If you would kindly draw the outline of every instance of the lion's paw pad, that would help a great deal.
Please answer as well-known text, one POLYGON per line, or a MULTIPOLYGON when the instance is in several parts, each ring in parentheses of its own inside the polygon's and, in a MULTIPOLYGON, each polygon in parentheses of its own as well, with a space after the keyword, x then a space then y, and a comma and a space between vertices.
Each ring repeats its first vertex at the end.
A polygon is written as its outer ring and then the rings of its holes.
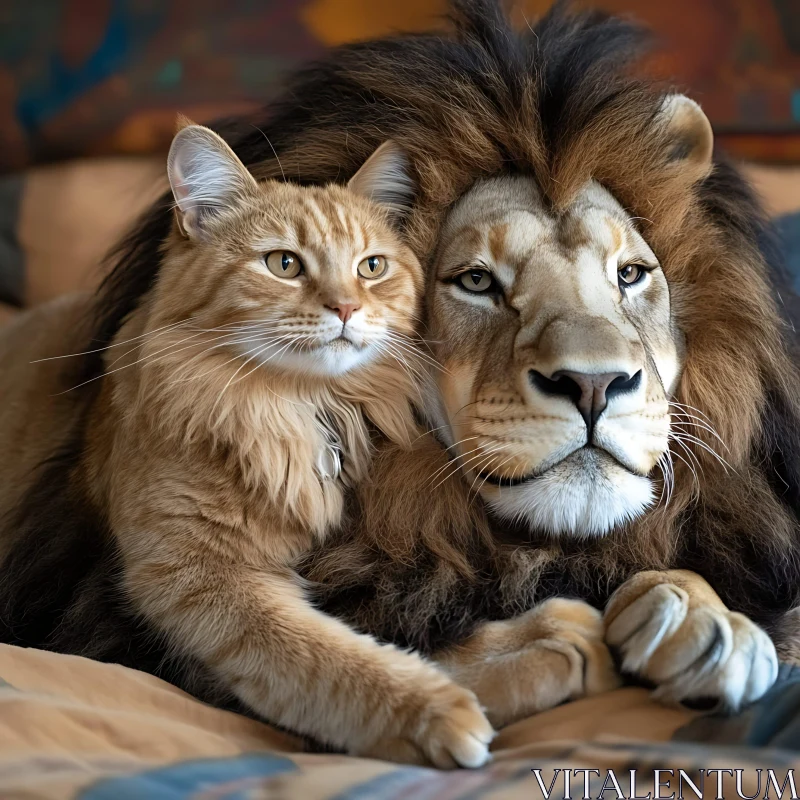
POLYGON ((770 637, 754 623, 743 615, 710 605, 691 606, 686 591, 672 584, 658 584, 611 617, 607 623, 606 642, 619 651, 623 672, 642 678, 656 685, 656 697, 673 702, 711 700, 718 710, 733 711, 762 697, 775 682, 778 666, 776 651, 770 637))

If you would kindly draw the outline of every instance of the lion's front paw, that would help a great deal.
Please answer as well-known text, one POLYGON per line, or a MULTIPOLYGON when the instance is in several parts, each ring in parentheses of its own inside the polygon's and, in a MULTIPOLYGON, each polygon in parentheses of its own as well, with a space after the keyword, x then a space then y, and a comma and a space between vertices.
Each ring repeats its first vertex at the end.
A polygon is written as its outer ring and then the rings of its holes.
POLYGON ((769 636, 743 614, 728 611, 723 605, 699 602, 691 603, 687 590, 670 583, 659 583, 628 602, 630 596, 620 590, 610 599, 606 614, 606 642, 620 652, 622 671, 656 684, 656 697, 673 702, 711 700, 719 710, 733 711, 762 697, 777 678, 778 664, 775 648, 769 636))
POLYGON ((501 727, 569 700, 615 688, 621 683, 610 653, 604 641, 602 614, 582 601, 554 598, 536 606, 531 610, 509 620, 482 623, 467 642, 438 656, 439 662, 458 683, 473 690, 485 708, 492 724, 501 727))
POLYGON ((367 755, 386 760, 407 763, 427 763, 443 769, 458 767, 479 768, 489 761, 489 745, 494 737, 495 733, 473 693, 453 683, 448 682, 426 692, 411 704, 416 707, 407 711, 407 721, 399 735, 387 737, 370 748, 367 755))
POLYGON ((522 617, 529 617, 540 637, 538 643, 541 647, 562 651, 570 664, 570 676, 565 683, 570 686, 568 699, 573 699, 619 688, 621 681, 605 641, 603 618, 600 612, 583 601, 560 598, 552 598, 542 603, 522 617))

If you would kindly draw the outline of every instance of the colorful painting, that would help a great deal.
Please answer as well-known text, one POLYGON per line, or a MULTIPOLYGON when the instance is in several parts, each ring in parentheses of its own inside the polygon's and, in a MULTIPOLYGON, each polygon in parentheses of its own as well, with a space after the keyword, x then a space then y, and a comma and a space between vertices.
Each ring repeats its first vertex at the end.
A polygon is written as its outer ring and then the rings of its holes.
MULTIPOLYGON (((302 62, 321 54, 327 45, 403 30, 422 30, 437 25, 446 0, 406 0, 401 4, 368 0, 40 0, 5 0, 0 6, 0 170, 81 154, 153 152, 164 147, 173 133, 176 110, 201 121, 268 102, 280 85, 281 76, 302 62)), ((702 102, 719 134, 741 154, 800 161, 800 2, 791 0, 577 0, 580 6, 594 6, 634 17, 654 29, 660 46, 651 67, 661 75, 670 75, 702 102)), ((545 11, 551 0, 518 0, 512 5, 520 23, 545 11)))
POLYGON ((659 75, 670 76, 702 104, 713 124, 718 137, 739 155, 778 161, 800 161, 800 3, 794 0, 640 0, 597 0, 600 6, 615 13, 627 13, 647 24, 655 33, 660 47, 652 66, 659 75))
POLYGON ((0 168, 85 153, 146 152, 161 148, 174 132, 176 110, 202 120, 234 112, 270 99, 284 72, 321 53, 322 47, 301 19, 304 3, 297 0, 53 0, 6 0, 0 11, 0 168))

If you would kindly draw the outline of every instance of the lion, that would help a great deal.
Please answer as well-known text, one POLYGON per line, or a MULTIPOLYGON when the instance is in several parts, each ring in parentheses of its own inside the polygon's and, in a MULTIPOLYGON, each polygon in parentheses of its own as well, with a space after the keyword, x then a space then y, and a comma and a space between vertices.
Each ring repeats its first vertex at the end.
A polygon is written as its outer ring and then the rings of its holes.
MULTIPOLYGON (((389 136, 408 154, 420 189, 404 235, 428 271, 427 309, 421 324, 431 353, 421 435, 409 453, 378 441, 372 475, 351 498, 347 522, 299 568, 325 609, 383 640, 422 651, 478 695, 495 727, 560 702, 617 685, 607 666, 611 646, 623 672, 652 685, 665 701, 708 701, 731 711, 762 696, 777 677, 777 657, 800 660, 797 619, 800 566, 800 384, 765 254, 766 223, 755 197, 734 168, 714 153, 712 127, 696 102, 634 75, 644 37, 630 22, 558 6, 518 33, 492 0, 453 0, 451 34, 405 36, 342 47, 293 78, 283 100, 266 112, 217 126, 255 176, 310 183, 343 182, 389 136)), ((92 440, 86 412, 108 378, 104 351, 131 312, 145 302, 159 269, 159 248, 173 221, 166 197, 150 210, 112 256, 114 267, 95 299, 77 298, 40 312, 37 340, 12 330, 0 345, 4 364, 65 352, 83 352, 73 368, 59 374, 39 364, 25 379, 19 366, 4 377, 17 414, 4 413, 0 548, 0 639, 111 660, 154 672, 220 705, 201 667, 177 655, 143 620, 121 592, 120 564, 79 465, 92 440), (80 392, 54 397, 61 389, 81 384, 80 392)))

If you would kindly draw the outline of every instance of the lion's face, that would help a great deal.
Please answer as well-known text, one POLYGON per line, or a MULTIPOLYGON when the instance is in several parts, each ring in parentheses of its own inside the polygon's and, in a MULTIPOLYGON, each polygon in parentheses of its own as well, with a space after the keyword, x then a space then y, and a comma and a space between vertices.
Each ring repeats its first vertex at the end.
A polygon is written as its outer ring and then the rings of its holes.
POLYGON ((669 287, 657 259, 619 203, 599 183, 589 183, 568 209, 557 214, 547 209, 532 178, 508 177, 479 182, 459 202, 444 225, 435 266, 436 282, 430 294, 431 340, 443 369, 438 377, 447 442, 466 476, 495 513, 555 534, 600 535, 643 512, 654 501, 654 473, 667 452, 670 427, 669 398, 680 375, 681 338, 671 321, 669 287))

